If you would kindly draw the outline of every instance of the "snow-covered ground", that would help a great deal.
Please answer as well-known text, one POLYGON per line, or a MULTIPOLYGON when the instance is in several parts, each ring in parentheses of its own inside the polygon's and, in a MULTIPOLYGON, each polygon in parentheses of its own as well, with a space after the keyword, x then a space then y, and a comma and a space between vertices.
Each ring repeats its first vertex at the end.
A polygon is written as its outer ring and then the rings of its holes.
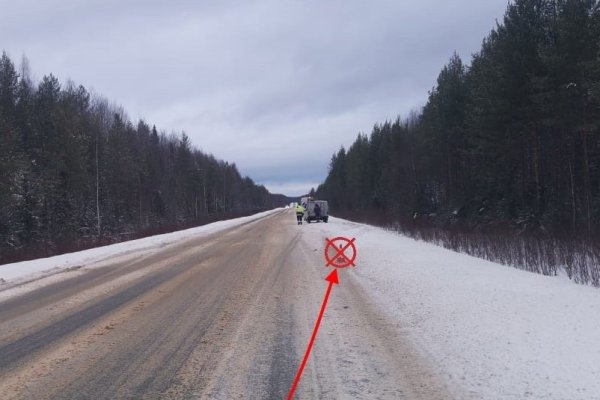
MULTIPOLYGON (((414 344, 414 348, 446 378, 450 385, 460 387, 469 399, 534 399, 587 400, 600 399, 600 289, 575 284, 563 277, 547 277, 500 265, 454 252, 374 227, 331 218, 329 224, 302 225, 303 238, 316 248, 322 248, 326 237, 343 236, 355 238, 358 251, 357 266, 339 271, 341 285, 348 279, 353 279, 368 291, 379 306, 414 344)), ((55 274, 58 270, 96 263, 102 266, 102 260, 117 257, 132 257, 158 251, 166 245, 200 235, 208 235, 264 216, 271 211, 248 217, 215 223, 201 227, 49 258, 0 266, 0 277, 5 281, 0 288, 42 276, 55 274)))
POLYGON ((46 258, 8 264, 0 265, 0 290, 3 284, 9 286, 19 283, 32 280, 59 272, 66 269, 72 269, 84 265, 88 266, 94 263, 98 263, 109 258, 114 261, 114 257, 132 257, 143 252, 146 255, 159 251, 165 246, 203 235, 207 235, 264 217, 281 209, 276 209, 245 217, 217 222, 194 228, 110 245, 46 258))
POLYGON ((332 218, 329 224, 311 224, 303 227, 305 239, 312 241, 311 245, 323 246, 325 237, 343 236, 356 239, 358 255, 355 268, 347 268, 339 272, 341 286, 345 279, 354 279, 370 293, 381 307, 411 339, 415 346, 447 379, 451 385, 461 387, 470 399, 578 399, 585 400, 600 399, 600 289, 575 284, 563 277, 546 277, 460 254, 374 227, 332 218))

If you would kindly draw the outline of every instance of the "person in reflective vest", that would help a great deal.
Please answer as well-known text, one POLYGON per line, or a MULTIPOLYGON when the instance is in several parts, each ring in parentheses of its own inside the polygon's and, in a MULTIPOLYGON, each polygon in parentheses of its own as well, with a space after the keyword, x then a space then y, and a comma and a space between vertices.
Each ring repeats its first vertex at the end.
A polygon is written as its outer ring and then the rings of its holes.
POLYGON ((296 213, 298 225, 300 225, 302 224, 302 220, 304 215, 305 209, 301 204, 297 204, 296 209, 296 213))

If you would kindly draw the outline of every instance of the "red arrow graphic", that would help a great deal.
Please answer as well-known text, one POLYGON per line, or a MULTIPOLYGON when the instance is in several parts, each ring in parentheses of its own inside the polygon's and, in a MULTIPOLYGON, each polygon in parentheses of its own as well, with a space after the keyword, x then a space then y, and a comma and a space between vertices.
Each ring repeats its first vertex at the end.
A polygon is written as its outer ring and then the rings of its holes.
POLYGON ((286 400, 292 400, 297 385, 299 381, 306 363, 320 325, 321 320, 323 316, 327 303, 333 284, 338 284, 337 268, 335 269, 324 279, 330 283, 327 288, 313 331, 304 356, 289 391, 286 400))

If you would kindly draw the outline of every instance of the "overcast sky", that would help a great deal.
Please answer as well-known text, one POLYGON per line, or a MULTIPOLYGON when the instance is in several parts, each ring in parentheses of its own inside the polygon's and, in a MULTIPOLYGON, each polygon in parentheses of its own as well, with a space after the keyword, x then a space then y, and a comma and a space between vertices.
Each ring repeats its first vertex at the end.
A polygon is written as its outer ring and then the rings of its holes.
POLYGON ((418 0, 372 1, 360 0, 186 1, 66 0, 60 1, 0 0, 0 47, 18 64, 23 54, 29 59, 32 72, 38 79, 52 71, 62 82, 71 79, 123 106, 133 121, 142 118, 165 131, 187 132, 196 147, 225 160, 236 163, 241 173, 266 186, 271 192, 299 195, 318 185, 326 176, 330 157, 342 145, 349 146, 360 132, 370 132, 374 123, 406 115, 422 106, 440 70, 455 50, 468 64, 471 54, 479 50, 482 40, 503 16, 508 0, 418 0))

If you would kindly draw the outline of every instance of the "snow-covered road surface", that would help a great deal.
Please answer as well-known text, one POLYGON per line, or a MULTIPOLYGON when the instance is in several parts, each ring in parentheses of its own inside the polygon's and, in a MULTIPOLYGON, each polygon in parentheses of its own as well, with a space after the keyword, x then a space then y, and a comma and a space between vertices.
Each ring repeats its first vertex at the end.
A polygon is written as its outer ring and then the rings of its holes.
POLYGON ((504 266, 451 251, 377 228, 333 218, 330 224, 310 225, 312 245, 318 246, 323 237, 341 234, 355 238, 358 249, 357 267, 348 271, 347 278, 357 283, 387 317, 395 322, 395 328, 411 341, 413 349, 436 368, 450 386, 462 388, 464 399, 576 399, 587 400, 600 399, 600 289, 575 284, 565 277, 548 277, 504 266))
POLYGON ((180 232, 37 261, 0 266, 0 276, 7 280, 0 288, 0 393, 7 398, 217 398, 283 398, 299 363, 326 287, 323 248, 326 237, 343 236, 357 239, 357 267, 339 270, 340 285, 334 286, 317 339, 297 391, 297 399, 600 399, 600 290, 577 285, 563 278, 540 276, 466 256, 373 227, 332 218, 329 224, 295 225, 293 211, 276 211, 180 232))

